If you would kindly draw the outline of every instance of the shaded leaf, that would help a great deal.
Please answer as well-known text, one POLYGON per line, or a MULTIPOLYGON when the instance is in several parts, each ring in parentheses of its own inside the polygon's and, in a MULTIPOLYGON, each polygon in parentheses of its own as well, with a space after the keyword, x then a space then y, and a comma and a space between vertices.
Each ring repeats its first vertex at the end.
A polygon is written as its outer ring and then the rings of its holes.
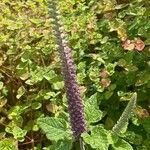
POLYGON ((51 146, 47 148, 44 148, 44 150, 55 150, 53 149, 58 150, 72 150, 72 142, 74 141, 68 140, 62 140, 64 141, 59 141, 51 146))
POLYGON ((148 132, 150 135, 150 117, 146 117, 142 120, 142 124, 146 132, 148 132))

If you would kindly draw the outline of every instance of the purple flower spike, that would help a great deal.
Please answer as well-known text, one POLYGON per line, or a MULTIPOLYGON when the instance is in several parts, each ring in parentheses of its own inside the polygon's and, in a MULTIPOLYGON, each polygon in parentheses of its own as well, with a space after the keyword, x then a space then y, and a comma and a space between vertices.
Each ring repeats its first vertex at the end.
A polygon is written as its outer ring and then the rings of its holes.
POLYGON ((80 135, 86 130, 86 127, 84 115, 82 100, 80 94, 79 87, 76 81, 76 72, 74 62, 71 55, 71 49, 68 45, 67 36, 65 32, 64 31, 62 24, 59 19, 60 17, 59 13, 56 7, 57 5, 57 1, 50 0, 49 5, 49 10, 51 17, 52 21, 53 29, 56 39, 56 43, 58 47, 62 64, 62 71, 64 79, 65 85, 66 94, 68 101, 68 106, 70 118, 71 126, 73 134, 76 139, 79 139, 80 135))

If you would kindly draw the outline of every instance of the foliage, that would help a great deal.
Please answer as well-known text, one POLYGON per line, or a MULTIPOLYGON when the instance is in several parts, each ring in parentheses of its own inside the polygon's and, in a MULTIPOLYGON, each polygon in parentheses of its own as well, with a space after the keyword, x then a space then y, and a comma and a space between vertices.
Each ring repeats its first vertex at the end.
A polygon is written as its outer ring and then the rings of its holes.
POLYGON ((116 124, 112 129, 112 131, 116 133, 116 134, 120 134, 118 133, 123 132, 123 130, 126 126, 127 123, 128 125, 128 121, 136 105, 137 95, 138 94, 134 93, 133 94, 130 101, 129 102, 122 114, 116 124))
POLYGON ((44 117, 46 118, 38 118, 37 122, 39 126, 43 129, 46 134, 48 139, 56 141, 61 140, 67 138, 69 138, 70 134, 68 133, 67 135, 67 125, 65 121, 65 120, 58 118, 48 117, 44 117))
MULTIPOLYGON (((150 86, 150 12, 149 6, 150 2, 146 0, 60 0, 58 3, 62 17, 61 17, 65 29, 68 34, 68 39, 73 50, 73 57, 75 61, 77 72, 77 78, 85 107, 85 114, 87 121, 87 132, 82 135, 86 150, 98 149, 131 150, 133 149, 140 150, 148 150, 150 146, 150 118, 149 114, 150 108, 149 100, 150 86), (129 120, 127 129, 124 133, 117 135, 111 131, 112 128, 119 118, 130 99, 132 94, 137 92, 137 105, 129 120)), ((56 49, 46 0, 2 0, 0 3, 0 33, 1 31, 0 40, 0 149, 9 150, 21 150, 25 149, 46 150, 64 150, 79 149, 79 144, 72 137, 69 123, 66 97, 64 87, 64 83, 61 74, 61 67, 58 53, 56 49)))

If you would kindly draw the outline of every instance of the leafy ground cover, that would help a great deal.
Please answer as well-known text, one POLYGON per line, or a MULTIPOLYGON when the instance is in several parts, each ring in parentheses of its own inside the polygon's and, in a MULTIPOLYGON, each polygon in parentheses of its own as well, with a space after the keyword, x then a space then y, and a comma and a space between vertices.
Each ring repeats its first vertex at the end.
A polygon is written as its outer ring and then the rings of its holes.
MULTIPOLYGON (((149 114, 150 110, 150 2, 147 0, 60 0, 58 3, 62 17, 61 17, 65 29, 68 34, 68 38, 72 49, 77 71, 77 77, 84 105, 85 115, 87 123, 87 132, 82 135, 85 145, 85 149, 90 150, 149 150, 150 144, 150 118, 149 114), (137 92, 137 104, 130 118, 119 135, 113 134, 112 129, 130 100, 133 93, 137 92)), ((71 133, 67 108, 68 106, 64 88, 64 83, 61 74, 61 68, 59 56, 55 46, 53 31, 52 30, 50 17, 46 0, 2 0, 0 3, 0 91, 0 149, 9 150, 72 150, 79 150, 79 143, 72 140, 72 133, 71 133)))

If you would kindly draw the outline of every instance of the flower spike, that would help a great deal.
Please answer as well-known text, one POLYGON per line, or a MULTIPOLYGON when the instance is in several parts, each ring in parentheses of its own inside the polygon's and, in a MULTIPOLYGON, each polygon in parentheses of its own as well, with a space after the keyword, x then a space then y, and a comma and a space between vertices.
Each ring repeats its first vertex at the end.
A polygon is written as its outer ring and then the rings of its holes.
POLYGON ((64 79, 65 85, 66 94, 68 101, 68 106, 70 118, 71 126, 73 133, 74 137, 77 139, 79 139, 81 134, 86 130, 85 120, 84 115, 82 100, 80 94, 79 87, 76 80, 76 72, 74 63, 73 59, 71 55, 71 49, 69 46, 67 39, 67 35, 64 31, 63 25, 62 24, 60 20, 60 14, 57 8, 57 0, 53 1, 54 0, 50 0, 49 3, 49 10, 52 22, 52 25, 55 37, 56 37, 56 43, 59 51, 60 57, 62 64, 62 71, 64 79))

